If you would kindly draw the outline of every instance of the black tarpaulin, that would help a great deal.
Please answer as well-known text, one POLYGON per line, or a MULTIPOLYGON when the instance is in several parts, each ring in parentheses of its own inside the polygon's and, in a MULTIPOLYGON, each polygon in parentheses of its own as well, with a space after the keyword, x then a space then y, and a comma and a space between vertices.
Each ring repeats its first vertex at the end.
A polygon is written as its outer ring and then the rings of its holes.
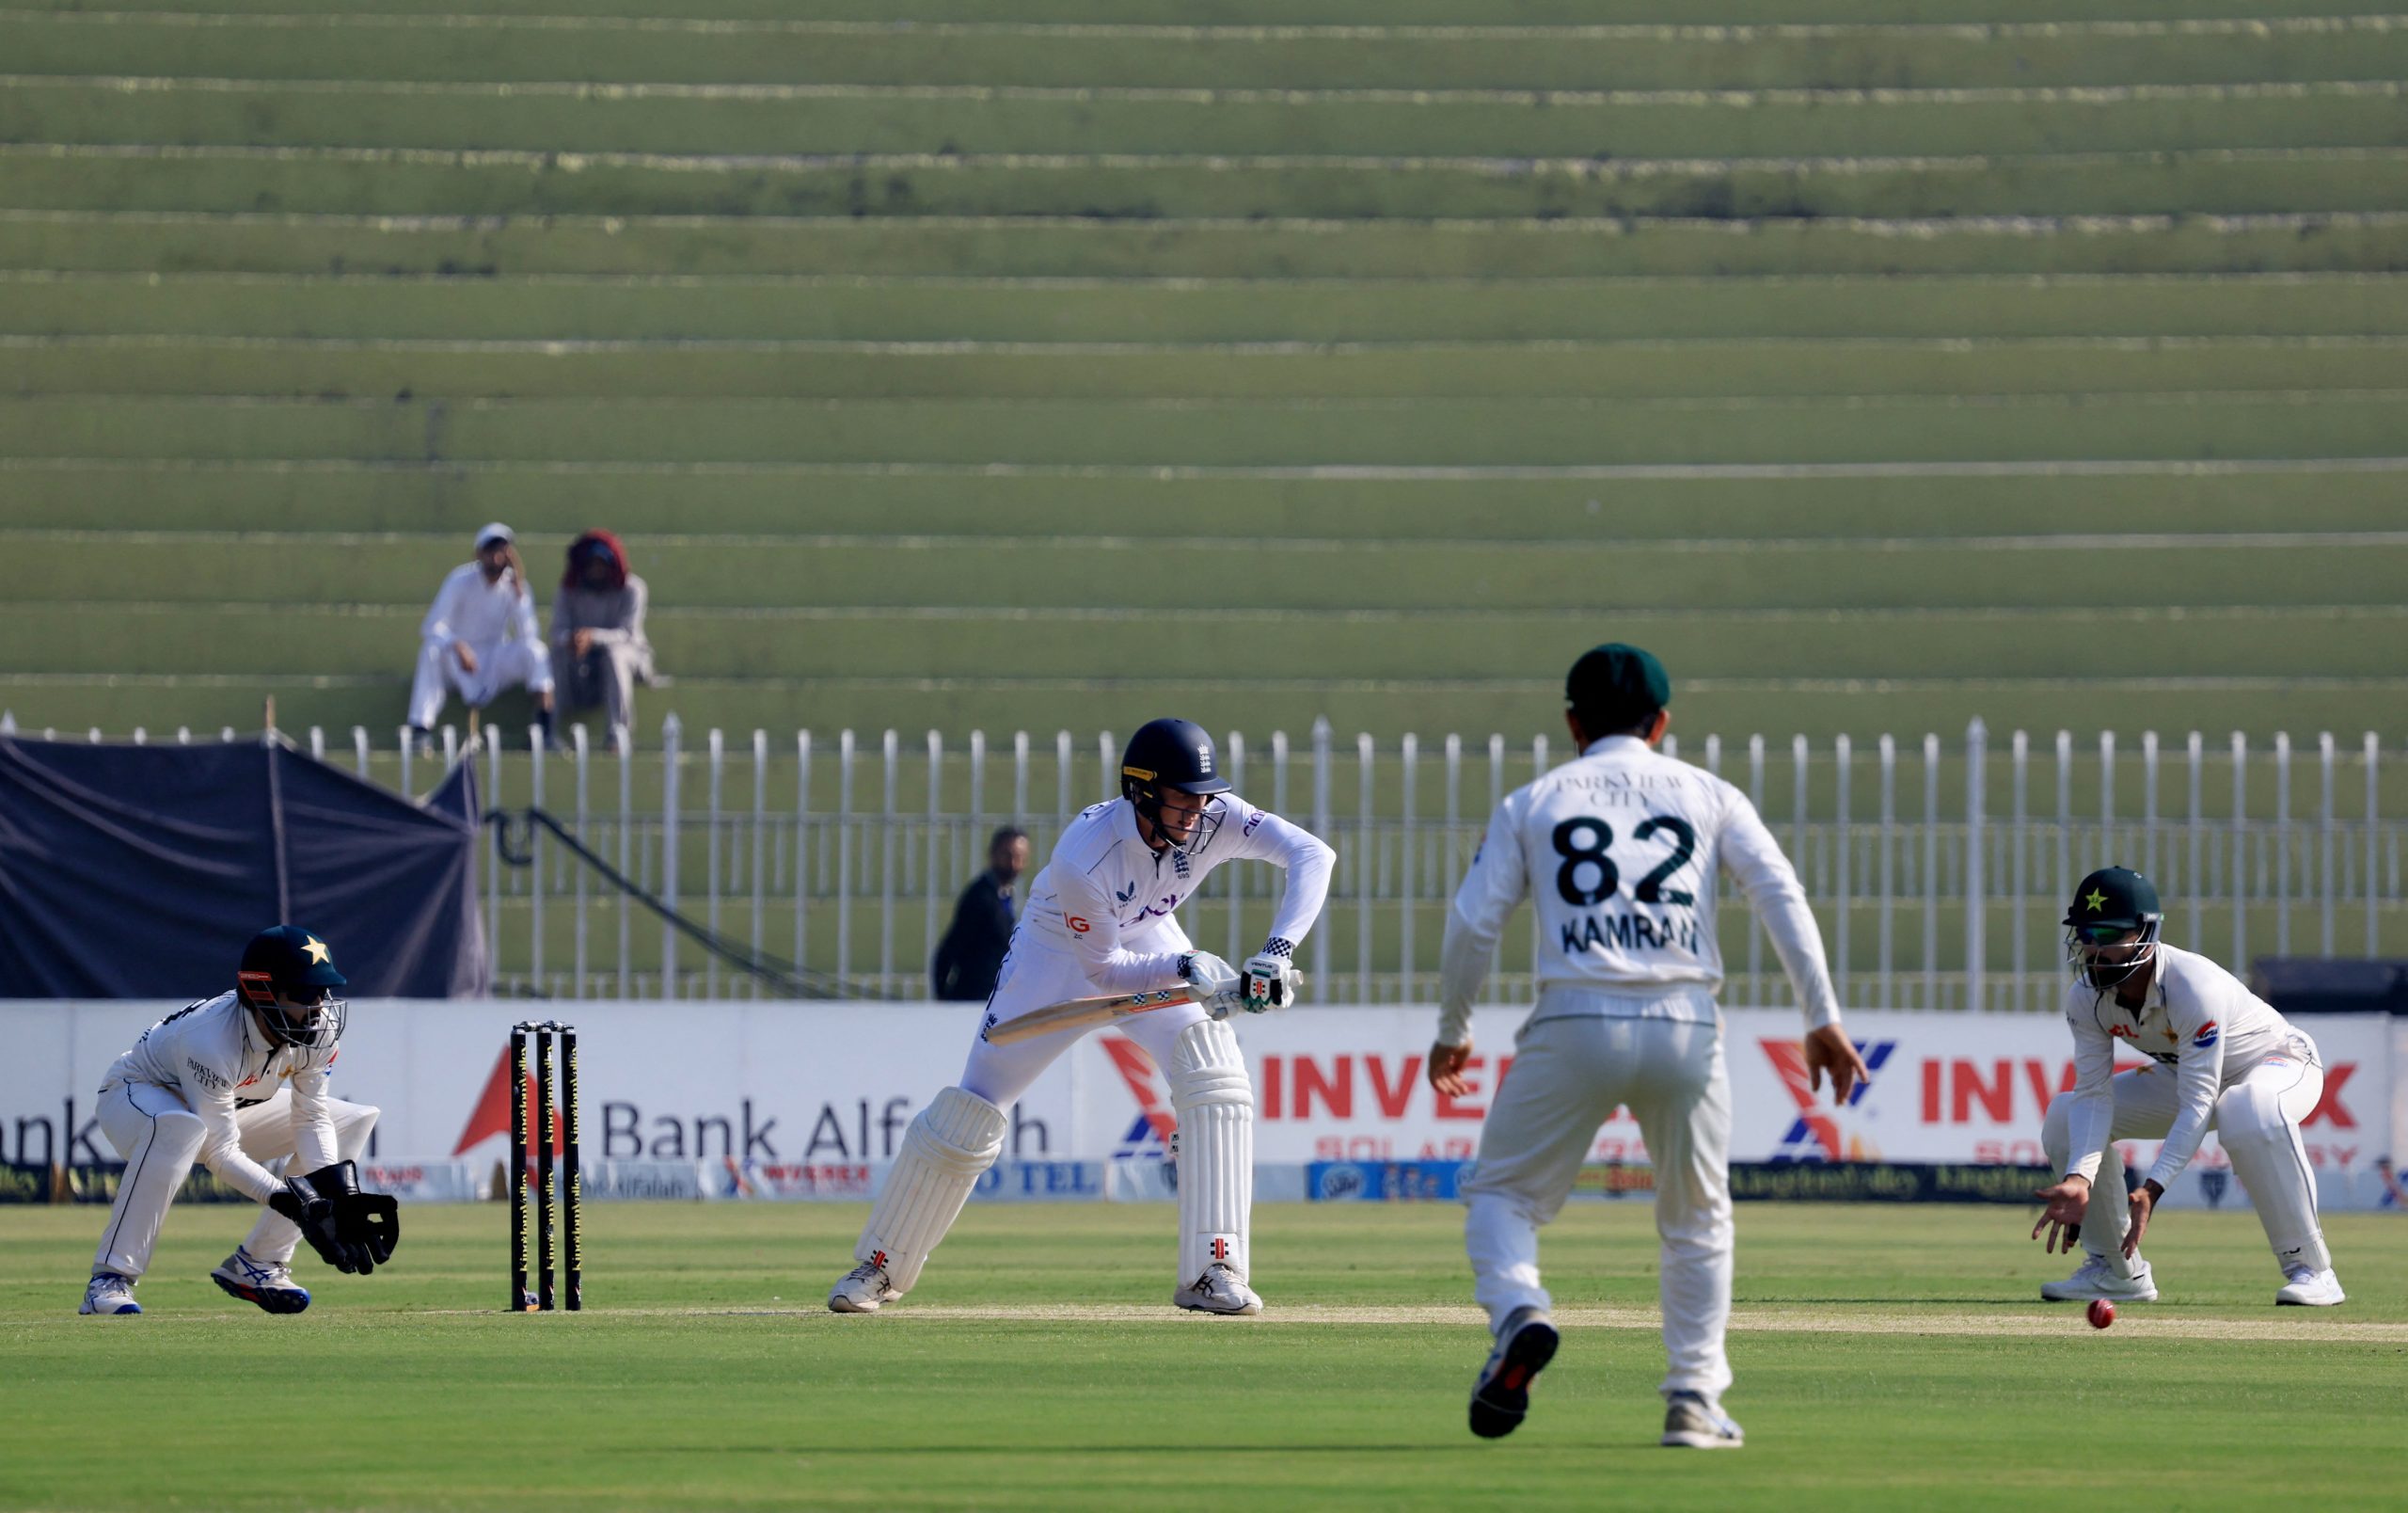
POLYGON ((274 922, 300 923, 328 940, 353 996, 473 996, 488 987, 487 953, 475 897, 480 813, 472 764, 462 762, 421 806, 278 741, 160 746, 85 744, 0 738, 0 997, 192 997, 230 987, 244 943, 274 922))

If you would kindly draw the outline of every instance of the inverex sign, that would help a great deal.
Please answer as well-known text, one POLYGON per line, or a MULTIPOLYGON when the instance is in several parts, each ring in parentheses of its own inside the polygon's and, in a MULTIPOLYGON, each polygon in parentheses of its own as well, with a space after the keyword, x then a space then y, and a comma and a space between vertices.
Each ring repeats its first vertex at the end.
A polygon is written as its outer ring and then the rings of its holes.
MULTIPOLYGON (((803 1166, 889 1161, 915 1112, 959 1075, 981 1010, 970 1004, 586 1003, 543 1006, 579 1026, 585 1152, 591 1159, 733 1159, 803 1166)), ((2036 1163, 2042 1112, 2070 1076, 2070 1037, 2056 1017, 1857 1011, 1847 1022, 1876 1075, 1846 1108, 1809 1089, 1794 1011, 1732 1011, 1722 1039, 1734 1094, 1734 1159, 2036 1163)), ((1236 1022, 1257 1089, 1259 1159, 1270 1163, 1476 1155, 1481 1118, 1510 1068, 1524 1010, 1481 1010, 1466 1093, 1446 1099, 1428 1086, 1425 1059, 1435 1013, 1398 1009, 1308 1008, 1236 1022)), ((355 1005, 335 1079, 336 1093, 382 1107, 376 1148, 385 1160, 494 1160, 507 1138, 507 1028, 531 1007, 516 1003, 371 1001, 355 1005)), ((106 1066, 148 1025, 181 1003, 0 1004, 0 1158, 109 1160, 113 1155, 91 1123, 92 1097, 106 1066)), ((1175 1119, 1168 1086, 1133 1042, 1104 1031, 1081 1040, 1016 1107, 1005 1154, 1027 1159, 1141 1160, 1161 1156, 1175 1119)), ((2364 1171, 2392 1151, 2393 1027, 2373 1014, 2306 1020, 2324 1055, 2328 1091, 2305 1129, 2311 1160, 2328 1171, 2364 1171)), ((1592 1154, 1599 1160, 1644 1159, 1637 1123, 1620 1112, 1603 1126, 1592 1154)), ((2127 1153, 2146 1161, 2155 1147, 2143 1142, 2127 1153)))

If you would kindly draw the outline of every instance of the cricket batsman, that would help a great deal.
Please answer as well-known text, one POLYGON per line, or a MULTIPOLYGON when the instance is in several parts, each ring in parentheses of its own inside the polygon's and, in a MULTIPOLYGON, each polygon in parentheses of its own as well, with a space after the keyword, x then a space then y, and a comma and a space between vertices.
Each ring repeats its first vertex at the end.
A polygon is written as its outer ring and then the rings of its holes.
POLYGON ((1655 751, 1670 723, 1671 681, 1656 658, 1636 646, 1609 643, 1582 655, 1566 677, 1566 722, 1580 756, 1504 798, 1453 900, 1441 949, 1441 1026, 1429 1056, 1429 1079, 1442 1093, 1463 1095, 1472 1012, 1505 923, 1527 895, 1539 914, 1538 996, 1482 1126, 1478 1166, 1466 1184, 1466 1247, 1496 1344, 1476 1381, 1468 1413, 1472 1432, 1490 1439, 1510 1434, 1527 1414, 1530 1383, 1560 1344, 1538 1266, 1538 1231, 1558 1214, 1602 1124, 1624 1105, 1638 1121, 1655 1170, 1664 1341, 1669 1354, 1663 1445, 1735 1449, 1744 1433, 1719 1406, 1732 1378, 1724 1346, 1732 1293, 1734 1232, 1727 1168, 1733 1111, 1716 997, 1722 977, 1713 887, 1718 870, 1735 878, 1768 931, 1805 1015, 1804 1059, 1815 1090, 1828 1073, 1837 1105, 1870 1074, 1843 1029, 1818 930, 1794 870, 1746 796, 1729 782, 1655 751))
POLYGON ((2083 878, 2065 916, 2070 982, 2065 1011, 2075 1043, 2075 1086, 2051 1103, 2043 1125, 2044 1153, 2064 1179, 2036 1195, 2048 1206, 2032 1233, 2052 1251, 2082 1245, 2086 1256, 2071 1277, 2041 1286, 2046 1300, 2153 1301, 2159 1293, 2140 1248, 2156 1204, 2212 1128, 2258 1214, 2286 1281, 2274 1295, 2277 1305, 2329 1307, 2346 1300, 2319 1225, 2317 1190, 2301 1129, 2321 1096, 2325 1077, 2316 1043, 2228 972, 2207 958, 2162 944, 2162 913, 2155 884, 2135 870, 2109 866, 2083 878), (2162 1141, 2145 1183, 2128 1193, 2123 1161, 2112 1142, 2134 1139, 2162 1141), (2119 1074, 2113 1066, 2119 1041, 2155 1063, 2119 1074))
POLYGON ((1139 728, 1123 752, 1121 798, 1087 807, 1066 830, 1031 889, 959 1084, 942 1090, 912 1122, 854 1251, 859 1264, 833 1285, 828 1304, 833 1312, 872 1313, 908 1294, 981 1173, 999 1156, 1009 1123, 1006 1111, 1085 1030, 1070 1027, 1000 1045, 987 1032, 1028 1011, 1075 998, 1188 988, 1194 1000, 1149 1010, 1118 1022, 1164 1074, 1175 1107, 1179 1240, 1176 1306, 1211 1314, 1256 1314, 1263 1305, 1248 1282, 1254 1103, 1251 1082, 1228 1015, 1234 1007, 1256 1012, 1292 1002, 1301 980, 1291 958, 1324 904, 1335 852, 1309 833, 1241 799, 1220 774, 1211 737, 1186 720, 1157 719, 1139 728), (1191 944, 1173 913, 1224 862, 1264 859, 1287 873, 1267 940, 1240 971, 1191 944))
POLYGON ((391 1197, 359 1190, 355 1161, 366 1145, 380 1110, 329 1097, 326 1084, 347 1017, 347 1005, 333 994, 346 984, 323 939, 304 929, 280 924, 255 935, 243 951, 235 989, 191 1005, 152 1026, 111 1066, 99 1090, 98 1123, 126 1163, 79 1314, 109 1315, 139 1314, 133 1289, 148 1268, 165 1214, 197 1158, 221 1181, 257 1199, 264 1207, 246 1240, 210 1276, 223 1291, 275 1314, 299 1314, 309 1306, 310 1294, 293 1281, 290 1261, 304 1236, 330 1266, 365 1275, 389 1257, 398 1236, 397 1208, 391 1197), (288 1165, 306 1170, 308 1176, 282 1176, 288 1165))

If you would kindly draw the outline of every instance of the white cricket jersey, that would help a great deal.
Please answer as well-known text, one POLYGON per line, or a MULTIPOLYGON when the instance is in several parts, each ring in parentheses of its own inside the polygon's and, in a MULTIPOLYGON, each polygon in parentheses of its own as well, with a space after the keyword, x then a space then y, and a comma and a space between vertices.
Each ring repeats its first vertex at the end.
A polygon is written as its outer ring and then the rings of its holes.
POLYGON ((2110 1139, 2114 1111, 2115 1046, 2119 1040, 2161 1065, 2176 1068, 2178 1113, 2147 1178, 2168 1187, 2196 1153, 2218 1097, 2271 1058, 2292 1057, 2317 1063, 2315 1043, 2226 969, 2204 956, 2159 944, 2151 981, 2140 1009, 2127 1009, 2111 990, 2096 990, 2075 979, 2068 987, 2065 1012, 2075 1042, 2075 1084, 2068 1093, 2069 1175, 2095 1179, 2110 1139))
POLYGON ((1175 847, 1158 853, 1139 835, 1133 804, 1124 798, 1089 806, 1065 830, 1047 864, 1031 885, 1023 916, 1014 932, 1011 949, 1038 948, 1072 954, 1099 995, 1148 992, 1176 984, 1179 957, 1193 948, 1172 912, 1199 889, 1205 877, 1227 861, 1265 860, 1287 870, 1283 893, 1270 930, 1270 948, 1284 941, 1291 951, 1315 923, 1325 898, 1336 854, 1330 846, 1303 829, 1228 792, 1208 801, 1222 822, 1199 852, 1175 847))
POLYGON ((472 561, 453 569, 444 580, 421 625, 421 639, 445 645, 463 640, 474 647, 491 647, 515 637, 540 645, 542 642, 531 592, 508 570, 498 580, 487 582, 478 564, 472 561))
POLYGON ((1584 985, 1619 997, 1634 1013, 1706 1021, 1724 976, 1716 930, 1715 877, 1727 871, 1744 891, 1769 932, 1811 1028, 1838 1023, 1839 1013, 1818 930, 1794 870, 1743 792, 1704 770, 1661 755, 1635 736, 1612 736, 1592 742, 1581 756, 1505 797, 1453 899, 1441 958, 1441 1044, 1462 1044, 1497 940, 1510 916, 1528 895, 1541 921, 1535 970, 1541 986, 1584 985), (1703 988, 1704 994, 1680 995, 1683 985, 1703 988))
POLYGON ((230 992, 194 1004, 152 1025, 110 1068, 98 1091, 106 1093, 121 1082, 145 1082, 175 1091, 203 1123, 203 1143, 197 1158, 220 1179, 262 1202, 282 1186, 281 1181, 241 1150, 236 1110, 273 1098, 281 1083, 291 1084, 297 1170, 307 1172, 334 1160, 334 1130, 326 1101, 327 1073, 339 1054, 339 1045, 306 1048, 275 1046, 261 1036, 252 1012, 230 992), (311 1163, 308 1157, 321 1152, 325 1158, 311 1163), (310 1144, 311 1131, 318 1133, 320 1144, 310 1144))

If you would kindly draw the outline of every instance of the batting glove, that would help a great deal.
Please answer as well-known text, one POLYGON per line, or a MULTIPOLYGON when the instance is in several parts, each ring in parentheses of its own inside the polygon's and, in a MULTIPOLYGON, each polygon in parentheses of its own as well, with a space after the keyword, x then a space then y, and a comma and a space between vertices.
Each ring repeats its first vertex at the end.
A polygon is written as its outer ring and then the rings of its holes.
POLYGON ((1291 961, 1292 943, 1274 936, 1259 952, 1248 959, 1241 969, 1240 997, 1242 1006, 1247 1012, 1259 1013, 1272 1009, 1287 1008, 1294 1002, 1303 979, 1291 961))
POLYGON ((1179 966, 1180 977, 1190 984, 1196 1001, 1213 1019, 1226 1018, 1229 1011, 1240 1003, 1241 977, 1225 960, 1212 953, 1199 950, 1181 956, 1179 966))

